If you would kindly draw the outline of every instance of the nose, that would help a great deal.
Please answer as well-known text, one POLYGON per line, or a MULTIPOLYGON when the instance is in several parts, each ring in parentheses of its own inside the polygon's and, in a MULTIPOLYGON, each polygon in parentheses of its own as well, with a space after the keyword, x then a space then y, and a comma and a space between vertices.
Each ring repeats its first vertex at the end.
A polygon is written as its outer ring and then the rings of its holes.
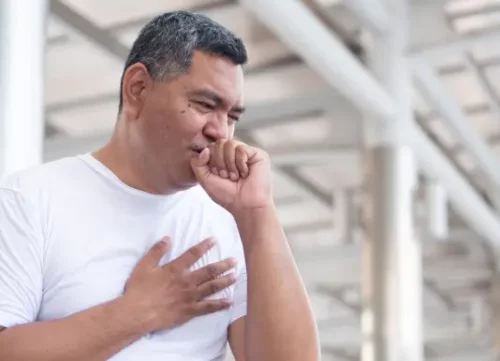
POLYGON ((204 130, 205 136, 209 138, 212 141, 216 141, 220 139, 228 139, 229 135, 228 115, 214 114, 209 120, 206 125, 204 130))

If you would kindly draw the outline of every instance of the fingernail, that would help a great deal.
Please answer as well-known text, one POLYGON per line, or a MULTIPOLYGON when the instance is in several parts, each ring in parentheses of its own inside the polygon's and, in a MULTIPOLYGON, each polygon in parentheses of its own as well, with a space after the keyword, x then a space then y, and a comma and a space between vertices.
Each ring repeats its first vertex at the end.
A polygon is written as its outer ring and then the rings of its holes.
POLYGON ((231 266, 233 266, 237 265, 237 260, 233 258, 229 259, 229 262, 231 266))
POLYGON ((210 238, 208 241, 208 244, 209 246, 213 246, 217 243, 216 242, 215 238, 210 238))

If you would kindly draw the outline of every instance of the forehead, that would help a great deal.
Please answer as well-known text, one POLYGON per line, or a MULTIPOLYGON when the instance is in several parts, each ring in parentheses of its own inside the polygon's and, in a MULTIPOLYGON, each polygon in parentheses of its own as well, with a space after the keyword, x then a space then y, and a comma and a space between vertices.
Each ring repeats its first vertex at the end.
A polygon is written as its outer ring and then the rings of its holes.
POLYGON ((195 51, 193 55, 192 64, 188 73, 183 77, 187 90, 192 91, 203 88, 211 90, 215 92, 227 101, 230 105, 241 105, 243 98, 243 83, 244 79, 242 67, 233 63, 228 59, 212 55, 199 51, 195 51))

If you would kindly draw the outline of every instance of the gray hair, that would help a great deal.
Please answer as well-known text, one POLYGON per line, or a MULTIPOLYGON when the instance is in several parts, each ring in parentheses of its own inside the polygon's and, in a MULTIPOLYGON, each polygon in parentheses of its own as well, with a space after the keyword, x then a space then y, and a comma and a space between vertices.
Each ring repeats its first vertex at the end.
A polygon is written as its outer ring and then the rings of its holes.
POLYGON ((121 111, 123 103, 122 85, 125 72, 131 65, 138 63, 144 64, 152 78, 159 81, 168 81, 188 72, 190 68, 194 51, 199 50, 214 55, 227 58, 237 65, 244 65, 247 61, 247 53, 243 42, 227 29, 209 18, 203 15, 186 11, 176 11, 163 14, 153 19, 143 27, 133 45, 125 65, 120 84, 120 96, 119 111, 121 111))

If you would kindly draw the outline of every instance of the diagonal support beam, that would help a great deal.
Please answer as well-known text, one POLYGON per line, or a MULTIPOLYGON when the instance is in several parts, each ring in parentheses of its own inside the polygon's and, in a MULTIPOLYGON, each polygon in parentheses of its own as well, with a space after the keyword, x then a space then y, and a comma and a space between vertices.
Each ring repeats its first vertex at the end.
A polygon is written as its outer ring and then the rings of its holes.
POLYGON ((417 86, 430 103, 435 107, 441 115, 446 125, 448 125, 453 132, 475 160, 479 168, 489 179, 493 181, 496 187, 500 187, 500 165, 484 139, 479 135, 458 104, 450 93, 441 82, 437 75, 428 64, 422 61, 415 61, 413 65, 413 69, 417 86))
POLYGON ((483 237, 496 247, 500 247, 500 220, 492 211, 492 210, 469 184, 465 178, 451 165, 447 157, 440 152, 436 145, 429 141, 426 135, 415 125, 410 142, 421 168, 428 177, 433 177, 440 180, 445 188, 454 207, 477 233, 483 237))
MULTIPOLYGON (((372 114, 375 121, 392 122, 397 121, 395 102, 359 62, 346 49, 334 34, 324 27, 304 5, 298 1, 286 0, 240 0, 240 3, 257 16, 263 23, 271 29, 297 53, 333 87, 343 94, 349 101, 368 114, 372 114)), ((450 163, 448 159, 416 125, 406 131, 406 142, 410 144, 422 168, 428 175, 441 181, 452 203, 475 231, 496 246, 500 246, 500 221, 485 202, 450 163)))
POLYGON ((78 32, 83 36, 95 43, 108 52, 123 60, 127 58, 129 51, 128 47, 122 44, 113 36, 107 31, 100 28, 67 5, 59 0, 51 0, 50 7, 51 12, 78 32))
POLYGON ((339 38, 317 19, 307 6, 299 1, 285 0, 240 0, 239 2, 247 9, 256 15, 267 27, 275 32, 283 42, 298 54, 319 74, 331 84, 335 85, 336 90, 348 99, 360 109, 370 114, 374 114, 378 120, 392 121, 396 118, 397 114, 392 98, 377 82, 375 78, 365 69, 359 60, 354 58, 339 38))
POLYGON ((369 27, 377 32, 381 34, 386 33, 389 28, 390 18, 387 10, 381 0, 347 0, 342 3, 353 12, 357 16, 369 27))

